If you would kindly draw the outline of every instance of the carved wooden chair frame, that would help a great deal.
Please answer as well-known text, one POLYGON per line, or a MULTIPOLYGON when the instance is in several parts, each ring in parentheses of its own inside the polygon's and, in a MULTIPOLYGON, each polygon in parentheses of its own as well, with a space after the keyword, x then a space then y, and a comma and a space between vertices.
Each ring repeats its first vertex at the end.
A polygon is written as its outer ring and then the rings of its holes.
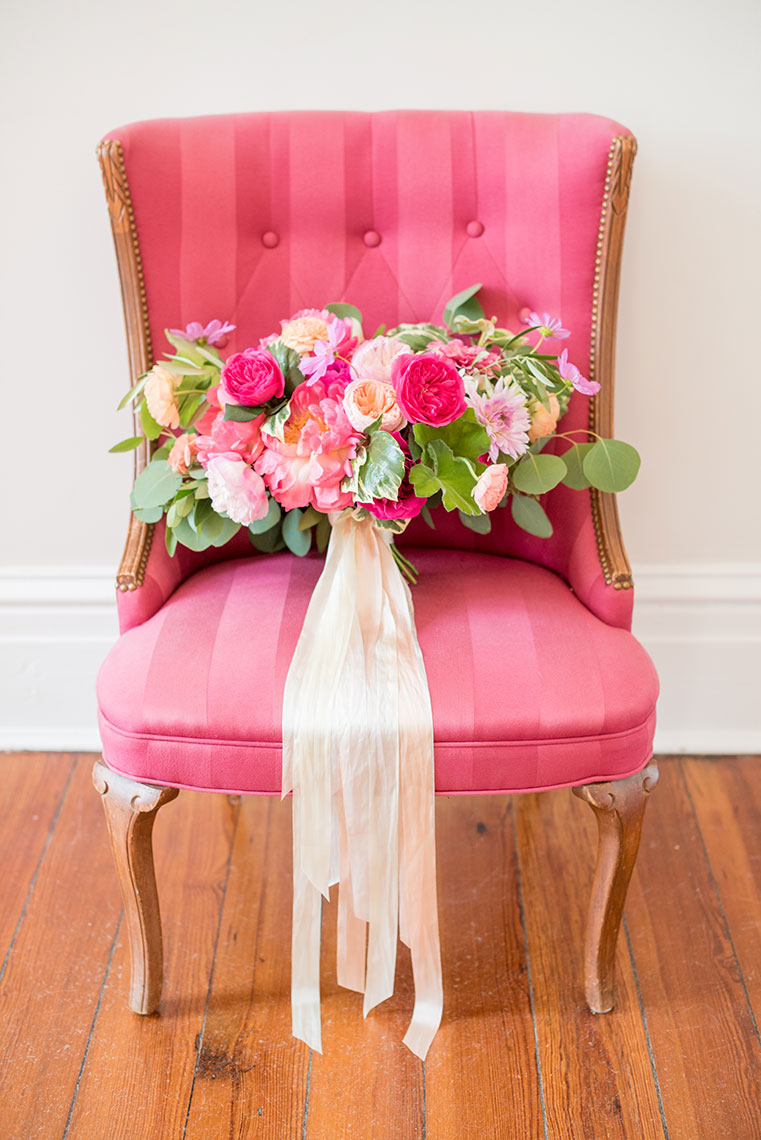
MULTIPOLYGON (((93 772, 94 785, 102 797, 125 908, 131 957, 130 1008, 138 1014, 152 1014, 159 1006, 163 981, 162 934, 152 848, 152 829, 159 808, 179 795, 178 789, 143 784, 116 773, 97 760, 93 772)), ((591 805, 597 818, 599 842, 585 939, 584 976, 586 1000, 591 1010, 600 1014, 613 1008, 615 951, 627 890, 637 855, 647 796, 659 780, 657 766, 653 760, 638 774, 614 781, 588 784, 572 788, 573 793, 591 805)), ((612 435, 613 423, 616 320, 623 239, 636 140, 618 135, 611 142, 598 233, 594 282, 589 376, 601 382, 601 392, 590 400, 589 428, 604 436, 612 435)), ((131 375, 141 375, 153 365, 153 353, 139 244, 121 143, 109 139, 98 147, 119 270, 131 375)), ((632 588, 632 576, 623 541, 615 496, 590 488, 591 506, 600 562, 607 585, 615 590, 632 588)), ((142 585, 154 528, 131 515, 117 582, 119 590, 134 590, 142 585)), ((149 460, 151 444, 146 439, 135 453, 135 477, 149 460)), ((136 419, 135 435, 143 434, 136 419)))

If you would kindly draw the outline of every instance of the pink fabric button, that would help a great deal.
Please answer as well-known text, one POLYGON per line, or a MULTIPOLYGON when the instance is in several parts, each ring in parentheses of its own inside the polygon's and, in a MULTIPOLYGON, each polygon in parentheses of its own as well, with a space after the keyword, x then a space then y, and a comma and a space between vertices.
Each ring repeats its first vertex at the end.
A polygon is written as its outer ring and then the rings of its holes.
POLYGON ((373 230, 368 230, 363 237, 364 244, 370 248, 376 247, 381 244, 382 239, 380 234, 373 230))
POLYGON ((264 246, 268 248, 274 248, 278 246, 280 239, 279 235, 271 230, 263 234, 261 239, 264 246))
POLYGON ((466 224, 466 231, 469 236, 474 238, 482 235, 484 231, 484 225, 480 221, 474 220, 466 224))

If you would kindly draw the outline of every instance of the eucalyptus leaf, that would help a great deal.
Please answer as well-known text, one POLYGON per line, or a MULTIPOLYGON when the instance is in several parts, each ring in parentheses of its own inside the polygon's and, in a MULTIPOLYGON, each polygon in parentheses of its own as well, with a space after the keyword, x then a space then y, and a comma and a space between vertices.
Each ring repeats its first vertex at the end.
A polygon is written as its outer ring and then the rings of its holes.
POLYGON ((282 536, 289 550, 300 558, 307 554, 311 545, 311 532, 299 530, 299 524, 303 512, 298 508, 294 508, 286 513, 282 526, 282 536))
POLYGON ((174 555, 177 545, 177 538, 174 530, 167 527, 165 530, 165 545, 170 557, 174 555))
POLYGON ((479 534, 484 535, 489 534, 492 527, 490 514, 482 514, 474 516, 469 515, 459 510, 459 516, 462 523, 469 529, 479 534))
POLYGON ((625 490, 636 478, 641 462, 639 454, 634 447, 622 441, 599 439, 590 449, 583 460, 583 473, 593 486, 604 492, 616 493, 625 490))
POLYGON ((336 316, 342 318, 350 318, 355 320, 362 326, 362 315, 359 309, 352 305, 347 303, 332 303, 325 306, 325 309, 336 316))
POLYGON ((315 529, 315 538, 318 552, 323 554, 327 547, 330 537, 332 529, 328 515, 322 515, 320 520, 315 529))
POLYGON ((135 449, 143 443, 145 437, 141 436, 134 436, 123 440, 109 448, 109 453, 118 453, 130 451, 135 449))
POLYGON ((162 507, 173 498, 181 486, 182 478, 179 474, 173 471, 166 460, 153 460, 140 472, 135 481, 131 497, 133 504, 133 508, 140 509, 162 507))
POLYGON ((264 553, 273 553, 286 547, 282 537, 282 529, 279 521, 267 531, 259 533, 252 533, 250 525, 248 529, 250 541, 254 547, 264 553))
POLYGON ((322 517, 324 517, 322 513, 317 511, 310 503, 303 511, 299 523, 299 530, 305 531, 317 525, 322 517))
POLYGON ((281 508, 275 499, 270 498, 267 513, 262 519, 257 520, 250 524, 248 528, 251 535, 259 535, 265 533, 274 527, 279 523, 281 516, 281 508))
POLYGON ((157 523, 161 518, 163 514, 163 507, 158 506, 156 507, 137 509, 133 509, 133 513, 140 521, 149 524, 157 523))
POLYGON ((545 493, 555 487, 567 473, 566 465, 561 457, 549 454, 534 454, 528 451, 510 473, 514 487, 518 490, 530 495, 539 495, 545 493))
POLYGON ((567 468, 567 472, 562 481, 566 485, 573 489, 580 490, 590 487, 590 483, 583 470, 583 463, 584 459, 593 445, 592 443, 578 443, 572 445, 562 456, 567 468))
POLYGON ((512 517, 518 526, 529 533, 538 537, 546 538, 551 536, 553 532, 553 527, 546 513, 540 503, 535 499, 519 494, 512 494, 511 501, 512 517))

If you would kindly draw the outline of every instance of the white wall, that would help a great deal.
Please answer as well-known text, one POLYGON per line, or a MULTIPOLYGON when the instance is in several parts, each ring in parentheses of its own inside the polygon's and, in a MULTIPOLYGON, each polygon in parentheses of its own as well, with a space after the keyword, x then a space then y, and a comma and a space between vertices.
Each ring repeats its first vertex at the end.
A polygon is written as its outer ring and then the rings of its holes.
MULTIPOLYGON (((307 107, 377 109, 400 106, 594 111, 630 125, 639 138, 621 295, 617 429, 643 452, 642 477, 620 502, 632 562, 654 580, 681 583, 733 580, 743 604, 758 606, 761 554, 756 488, 759 370, 755 339, 761 303, 758 272, 761 153, 759 59, 761 7, 756 0, 673 2, 661 0, 546 0, 542 4, 408 0, 373 4, 284 0, 271 3, 146 0, 117 4, 101 0, 6 0, 2 10, 0 88, 4 108, 0 218, 6 426, 3 435, 4 470, 12 488, 3 501, 0 601, 10 602, 22 580, 54 581, 53 600, 83 565, 91 582, 118 561, 124 531, 131 460, 104 454, 109 443, 129 433, 126 415, 113 412, 127 379, 117 277, 94 147, 103 131, 133 119, 226 111, 307 107)), ((717 613, 711 637, 737 636, 717 613)), ((677 696, 661 712, 685 719, 677 696)), ((699 605, 712 606, 710 588, 699 605)))

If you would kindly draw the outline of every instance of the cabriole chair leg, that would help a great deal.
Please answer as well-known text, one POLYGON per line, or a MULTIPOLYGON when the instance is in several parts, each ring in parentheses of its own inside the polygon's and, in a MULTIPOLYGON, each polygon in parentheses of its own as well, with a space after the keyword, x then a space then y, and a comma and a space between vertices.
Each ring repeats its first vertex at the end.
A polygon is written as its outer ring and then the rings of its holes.
POLYGON ((138 1014, 152 1014, 159 1005, 163 980, 163 958, 161 923, 152 849, 152 832, 156 813, 161 806, 177 797, 179 789, 142 784, 112 771, 100 761, 96 761, 93 770, 93 783, 102 798, 110 835, 112 848, 124 904, 130 948, 131 972, 129 1007, 138 1014))
POLYGON ((602 1013, 612 1009, 615 1001, 614 990, 615 950, 627 891, 638 851, 647 797, 658 781, 658 768, 654 760, 637 775, 615 781, 591 784, 572 788, 573 793, 591 805, 597 818, 599 840, 596 867, 588 916, 585 943, 585 991, 587 1003, 593 1012, 602 1013))

